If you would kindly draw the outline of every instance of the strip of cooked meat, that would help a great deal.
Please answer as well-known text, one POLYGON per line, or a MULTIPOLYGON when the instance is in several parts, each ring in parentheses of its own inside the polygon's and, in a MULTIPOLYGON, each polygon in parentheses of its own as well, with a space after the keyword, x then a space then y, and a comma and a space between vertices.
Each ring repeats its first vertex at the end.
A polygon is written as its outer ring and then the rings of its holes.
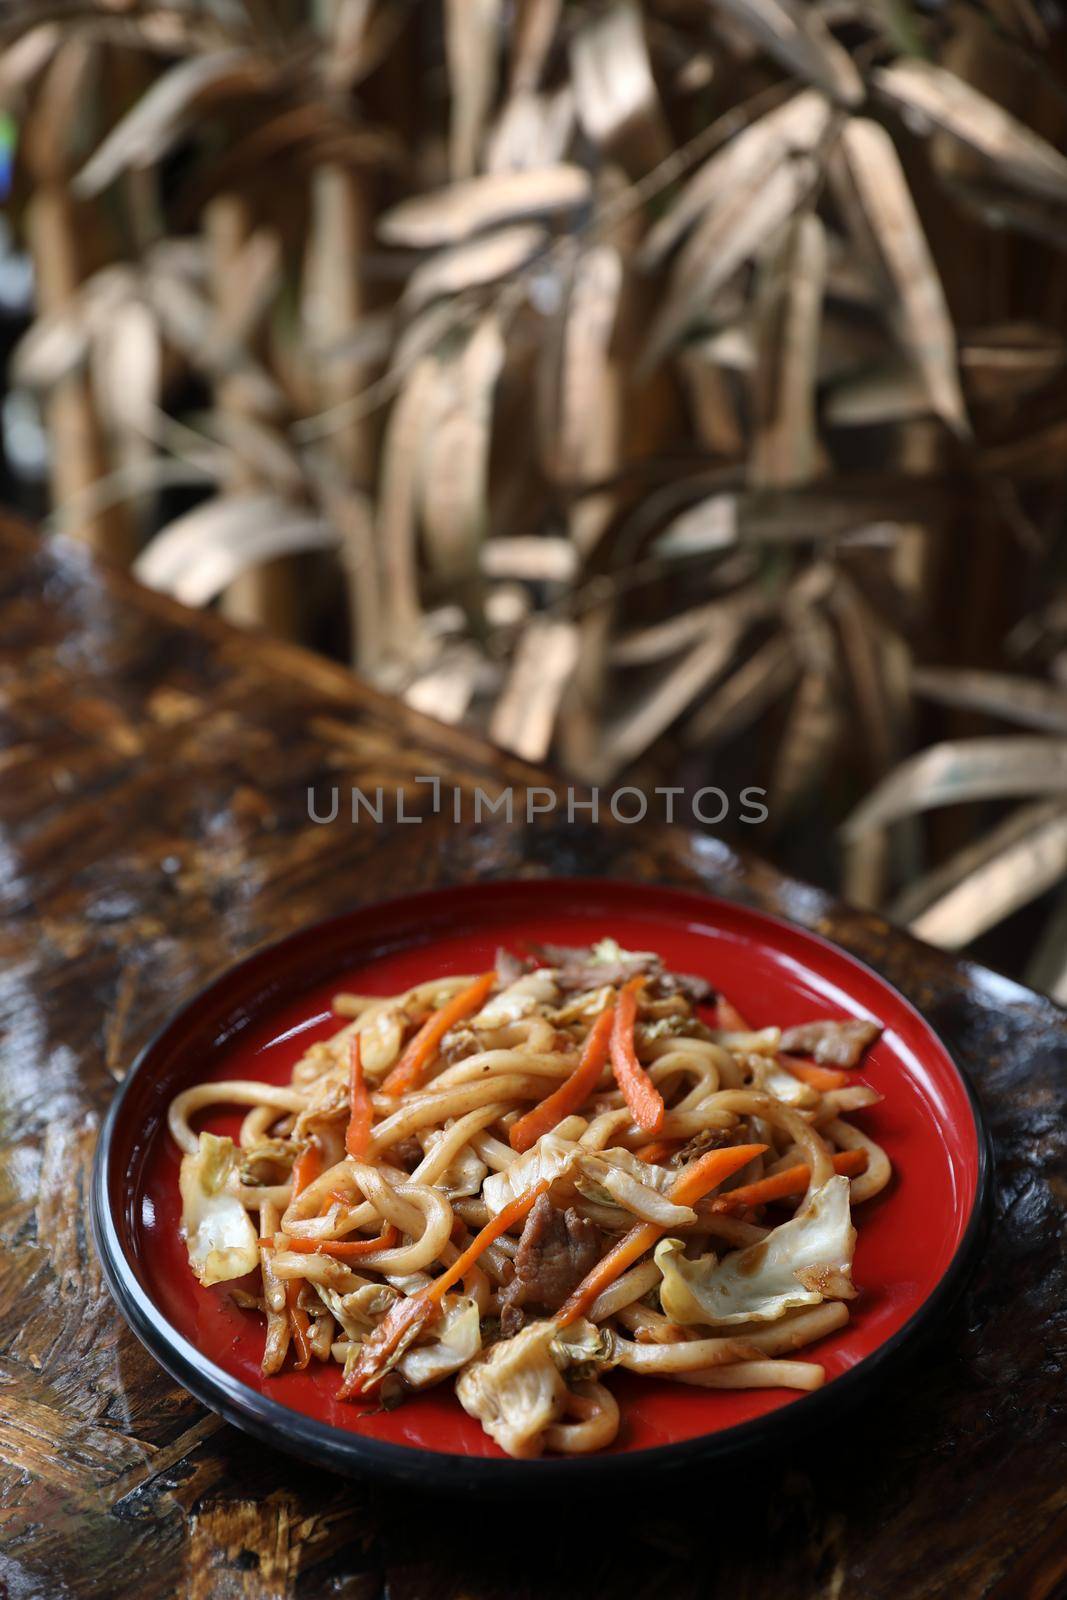
POLYGON ((715 997, 715 990, 704 979, 693 975, 672 973, 666 970, 660 957, 654 953, 623 953, 618 960, 596 960, 592 947, 573 947, 545 944, 535 948, 542 959, 557 969, 557 985, 563 993, 579 993, 608 984, 617 986, 642 973, 650 977, 650 992, 660 996, 681 993, 694 1003, 710 1003, 715 997))
POLYGON ((475 1032, 468 1027, 460 1025, 444 1035, 439 1048, 441 1057, 449 1064, 454 1064, 485 1048, 475 1032))
POLYGON ((514 1274, 500 1296, 502 1311, 502 1331, 508 1337, 522 1326, 521 1306, 532 1305, 549 1312, 558 1308, 601 1256, 602 1243, 599 1229, 571 1207, 562 1212, 542 1194, 528 1215, 514 1260, 514 1274))
POLYGON ((820 1064, 850 1068, 856 1066, 862 1055, 872 1042, 880 1036, 882 1030, 880 1024, 860 1019, 816 1021, 786 1029, 781 1036, 780 1049, 785 1052, 808 1056, 820 1064))
POLYGON ((495 957, 495 967, 499 984, 502 989, 512 985, 530 969, 531 963, 521 959, 502 945, 497 949, 495 957))
POLYGON ((734 1129, 705 1129, 693 1137, 667 1158, 663 1165, 673 1169, 679 1169, 685 1166, 691 1161, 713 1149, 725 1148, 735 1141, 733 1137, 734 1129))
POLYGON ((411 1134, 391 1146, 389 1152, 389 1162, 409 1172, 413 1171, 424 1158, 425 1152, 419 1140, 415 1135, 411 1134))
POLYGON ((710 983, 697 975, 676 973, 665 970, 652 977, 649 988, 654 997, 665 998, 676 993, 680 993, 693 1004, 713 1004, 717 997, 717 992, 710 983))

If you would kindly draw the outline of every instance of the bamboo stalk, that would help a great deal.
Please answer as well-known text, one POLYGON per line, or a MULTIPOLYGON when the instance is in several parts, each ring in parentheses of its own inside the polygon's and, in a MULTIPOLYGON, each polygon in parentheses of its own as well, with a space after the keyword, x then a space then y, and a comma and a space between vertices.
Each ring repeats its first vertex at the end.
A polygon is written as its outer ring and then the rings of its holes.
MULTIPOLYGON (((34 266, 37 311, 42 317, 59 311, 74 298, 87 273, 87 245, 92 241, 92 211, 72 198, 69 180, 77 159, 70 147, 70 106, 83 95, 82 85, 93 63, 92 47, 78 41, 61 46, 45 73, 23 127, 21 157, 32 188, 25 212, 25 232, 34 266)), ((43 409, 49 444, 50 491, 53 508, 64 508, 109 474, 112 467, 86 372, 80 369, 65 376, 49 390, 43 409)), ((116 503, 71 517, 68 531, 95 551, 127 565, 135 552, 133 521, 128 507, 116 503)))
MULTIPOLYGON (((299 636, 300 606, 297 563, 292 557, 282 557, 242 573, 225 591, 220 604, 225 615, 238 624, 260 626, 285 638, 299 636)), ((248 202, 236 194, 223 194, 214 199, 205 210, 205 225, 210 248, 211 276, 216 310, 221 324, 239 309, 246 291, 240 267, 242 248, 252 229, 248 202)), ((221 415, 230 414, 238 424, 245 418, 255 421, 258 412, 238 374, 225 374, 216 381, 214 403, 221 415)), ((261 486, 255 467, 235 454, 231 454, 224 488, 229 493, 247 492, 261 486)))
MULTIPOLYGON (((328 352, 351 334, 367 311, 360 263, 370 231, 370 210, 362 176, 333 165, 318 167, 313 176, 305 284, 305 322, 311 337, 313 394, 317 409, 336 407, 364 387, 370 376, 366 362, 328 352)), ((364 670, 371 670, 380 655, 382 606, 380 569, 372 533, 373 521, 367 497, 374 470, 376 431, 373 418, 353 416, 331 433, 325 442, 325 453, 338 480, 335 512, 344 540, 343 552, 353 661, 364 670)))

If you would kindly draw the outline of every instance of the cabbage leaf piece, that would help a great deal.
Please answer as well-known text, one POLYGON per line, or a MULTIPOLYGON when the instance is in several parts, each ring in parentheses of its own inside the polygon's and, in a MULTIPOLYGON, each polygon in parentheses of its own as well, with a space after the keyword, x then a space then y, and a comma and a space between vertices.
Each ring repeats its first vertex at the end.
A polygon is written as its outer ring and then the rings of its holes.
POLYGON ((549 1348, 558 1331, 553 1321, 533 1323, 511 1338, 499 1342, 467 1365, 457 1380, 456 1393, 465 1410, 480 1421, 484 1429, 507 1454, 521 1459, 539 1456, 543 1446, 543 1432, 563 1413, 568 1392, 549 1348))
POLYGON ((202 1285, 207 1286, 242 1277, 259 1266, 259 1251, 256 1233, 249 1216, 236 1193, 238 1154, 231 1139, 201 1132, 196 1152, 182 1156, 179 1181, 182 1204, 182 1234, 186 1242, 189 1262, 202 1285))
POLYGON ((763 1241, 718 1260, 714 1255, 687 1261, 681 1240, 662 1239, 654 1255, 663 1276, 659 1297, 665 1314, 678 1324, 715 1326, 776 1320, 794 1307, 815 1305, 825 1299, 851 1299, 856 1292, 850 1277, 856 1234, 850 1218, 850 1187, 848 1178, 836 1174, 820 1187, 795 1217, 771 1231, 763 1241))
POLYGON ((690 1226, 696 1221, 696 1213, 691 1207, 676 1205, 665 1196, 678 1174, 644 1162, 625 1149, 613 1148, 600 1153, 582 1152, 577 1162, 582 1176, 575 1183, 582 1195, 599 1203, 617 1206, 641 1220, 655 1223, 666 1228, 690 1226))
POLYGON ((481 1349, 480 1315, 477 1303, 468 1296, 446 1294, 443 1299, 441 1316, 433 1325, 433 1340, 408 1349, 397 1364, 397 1369, 408 1385, 414 1388, 423 1388, 435 1383, 467 1364, 481 1349))
POLYGON ((533 1014, 542 1006, 555 1004, 559 997, 555 982, 555 970, 550 968, 538 968, 523 975, 490 999, 471 1022, 474 1028, 492 1028, 505 1026, 533 1014))
POLYGON ((537 1184, 546 1179, 551 1183, 571 1172, 582 1153, 577 1144, 551 1132, 545 1134, 526 1152, 501 1171, 492 1174, 483 1182, 482 1195, 491 1216, 495 1216, 516 1198, 527 1193, 537 1184))

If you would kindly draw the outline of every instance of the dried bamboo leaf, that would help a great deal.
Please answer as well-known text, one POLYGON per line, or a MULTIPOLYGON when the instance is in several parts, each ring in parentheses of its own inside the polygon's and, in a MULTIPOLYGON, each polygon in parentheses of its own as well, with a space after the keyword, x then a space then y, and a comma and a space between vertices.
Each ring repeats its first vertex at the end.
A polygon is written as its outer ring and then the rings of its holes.
POLYGON ((561 761, 566 770, 585 782, 599 782, 598 761, 609 671, 606 657, 616 608, 610 599, 600 599, 591 603, 577 621, 578 649, 575 667, 562 699, 558 724, 558 737, 561 761))
POLYGON ((767 609, 768 601, 760 589, 737 593, 725 601, 719 600, 692 607, 656 623, 635 630, 618 638, 610 648, 609 660, 613 666, 634 666, 661 661, 708 634, 724 619, 729 623, 750 622, 767 609))
POLYGON ((578 553, 570 539, 535 535, 491 538, 483 545, 480 558, 481 570, 485 576, 496 579, 518 579, 532 582, 571 583, 578 572, 578 553))
POLYGON ((940 281, 892 141, 883 128, 867 119, 853 119, 843 130, 840 143, 852 181, 880 248, 886 269, 897 291, 902 337, 926 383, 934 411, 956 432, 965 435, 970 431, 957 373, 955 333, 940 281))
POLYGON ((375 0, 345 0, 334 9, 332 32, 323 69, 324 80, 332 90, 350 90, 378 66, 388 53, 406 20, 404 6, 380 6, 375 0))
POLYGON ((280 492, 297 496, 307 483, 306 466, 289 446, 282 431, 261 418, 232 411, 215 410, 192 419, 193 423, 242 458, 256 474, 280 492))
POLYGON ((497 58, 502 15, 502 0, 445 0, 445 43, 451 90, 450 171, 454 179, 469 179, 477 170, 479 152, 496 89, 497 58))
POLYGON ((441 397, 440 362, 434 354, 426 354, 416 361, 402 384, 390 412, 383 445, 376 520, 377 545, 381 555, 384 634, 396 656, 416 656, 421 648, 419 630, 421 613, 417 578, 416 533, 417 512, 425 455, 441 397))
POLYGON ((457 332, 456 308, 450 301, 433 301, 413 316, 401 327, 392 352, 391 370, 395 375, 405 372, 422 358, 448 342, 457 332))
POLYGON ((159 320, 165 336, 172 346, 196 365, 209 364, 211 348, 214 312, 211 304, 199 286, 180 274, 152 271, 146 276, 144 291, 159 320))
POLYGON ((893 902, 890 913, 893 919, 903 924, 910 924, 931 909, 1008 850, 1065 813, 1064 803, 1058 798, 1024 805, 1016 808, 996 826, 970 842, 917 881, 906 886, 893 902))
POLYGON ((673 519, 655 542, 654 553, 661 558, 685 558, 700 554, 716 552, 736 544, 739 537, 739 497, 732 493, 720 493, 699 501, 673 519))
MULTIPOLYGON (((610 351, 624 282, 622 257, 615 247, 602 243, 582 252, 576 260, 565 317, 559 368, 558 435, 554 453, 555 469, 565 483, 581 484, 610 478, 619 465, 623 424, 623 380, 610 351)), ((570 532, 579 550, 587 553, 595 544, 610 517, 614 501, 610 495, 583 496, 570 508, 570 532)))
POLYGON ((598 772, 605 782, 643 754, 687 708, 693 700, 730 663, 745 625, 737 618, 724 615, 720 617, 710 636, 701 640, 634 705, 605 730, 598 757, 598 772))
POLYGON ((589 173, 578 167, 562 163, 554 167, 533 171, 487 174, 403 201, 382 216, 378 225, 378 235, 387 242, 412 247, 429 247, 457 243, 479 230, 514 218, 574 210, 587 202, 592 191, 589 173))
MULTIPOLYGON (((848 492, 839 484, 832 490, 805 488, 771 494, 720 492, 698 501, 670 521, 653 546, 656 556, 677 561, 739 545, 818 543, 841 540, 847 535, 863 532, 865 541, 870 543, 870 530, 879 529, 879 542, 883 542, 882 530, 900 527, 885 522, 886 489, 873 486, 848 492)), ((937 487, 904 481, 892 484, 894 514, 917 520, 934 519, 944 501, 937 487)))
POLYGON ((461 354, 439 367, 444 393, 438 406, 434 428, 427 442, 420 486, 420 501, 428 560, 440 579, 455 581, 468 577, 477 569, 478 548, 486 530, 488 506, 488 470, 493 394, 504 361, 505 345, 498 317, 488 312, 473 332, 461 354))
POLYGON ((856 309, 871 319, 883 316, 887 300, 892 300, 893 287, 869 217, 854 184, 839 140, 829 152, 826 170, 828 186, 843 233, 833 231, 828 239, 827 296, 847 309, 847 325, 856 325, 856 309))
POLYGON ((1043 198, 1061 203, 1067 199, 1067 157, 984 94, 949 71, 917 58, 902 60, 874 71, 873 80, 882 95, 910 118, 942 130, 986 159, 1002 181, 1043 198))
POLYGON ((916 813, 967 801, 1067 792, 1067 740, 1047 737, 1016 736, 947 741, 935 745, 905 760, 862 801, 845 823, 845 837, 855 837, 866 831, 916 813))
POLYGON ((694 356, 713 366, 739 373, 751 373, 756 365, 755 339, 752 316, 746 315, 741 321, 733 322, 706 336, 690 340, 679 354, 683 363, 687 357, 694 356))
POLYGON ((199 210, 220 196, 235 192, 253 192, 263 172, 282 160, 298 168, 320 166, 356 169, 379 166, 401 166, 404 146, 390 131, 371 125, 350 126, 337 115, 326 101, 316 100, 288 107, 253 126, 248 134, 227 145, 224 151, 194 173, 181 201, 185 210, 199 210))
POLYGON ((799 800, 809 793, 825 769, 841 731, 841 710, 834 681, 825 671, 812 668, 803 672, 776 755, 771 787, 773 813, 777 818, 787 814, 799 800))
POLYGON ((863 82, 850 57, 831 35, 817 10, 801 0, 713 0, 714 5, 747 33, 788 71, 820 88, 843 106, 854 108, 864 100, 863 82))
POLYGON ((758 185, 735 192, 727 203, 713 211, 695 230, 679 254, 662 307, 653 320, 638 372, 647 374, 694 319, 710 310, 715 291, 785 223, 810 193, 817 178, 817 165, 805 157, 783 162, 758 185))
POLYGON ((428 672, 420 675, 404 690, 403 699, 411 708, 449 724, 461 722, 468 709, 477 687, 480 674, 480 661, 476 652, 469 647, 460 646, 444 652, 440 661, 428 672))
POLYGON ((156 80, 125 117, 118 122, 74 180, 75 193, 86 199, 97 195, 127 169, 144 170, 158 163, 189 124, 190 118, 213 100, 262 92, 276 80, 275 69, 245 49, 218 50, 181 61, 156 80))
MULTIPOLYGON (((93 45, 76 31, 63 34, 55 51, 39 72, 29 113, 19 130, 17 163, 33 187, 56 185, 49 198, 59 202, 70 212, 69 171, 83 153, 85 138, 82 123, 70 116, 72 105, 84 105, 98 88, 100 55, 93 45)), ((43 300, 49 310, 59 297, 49 292, 49 286, 56 274, 56 263, 50 258, 55 251, 64 256, 71 252, 55 238, 49 251, 34 250, 43 300)), ((48 208, 48 200, 43 207, 28 206, 26 216, 28 237, 33 249, 34 213, 48 208)), ((64 292, 70 293, 78 277, 75 271, 64 292)))
POLYGON ((485 601, 485 615, 488 626, 495 630, 514 633, 527 621, 534 609, 533 601, 529 590, 522 584, 515 582, 498 582, 488 589, 485 601))
POLYGON ((43 24, 26 32, 20 38, 0 49, 0 108, 13 114, 19 110, 22 95, 51 60, 62 38, 56 24, 43 24))
POLYGON ((140 299, 132 299, 116 308, 95 338, 91 367, 94 398, 106 426, 148 439, 153 433, 161 386, 161 353, 158 321, 149 307, 140 299))
POLYGON ((824 414, 827 424, 838 427, 882 425, 931 414, 931 401, 927 384, 912 365, 898 361, 858 376, 834 386, 826 401, 824 414))
POLYGON ((729 458, 741 457, 745 447, 738 402, 734 392, 730 372, 706 350, 711 341, 690 343, 679 354, 680 368, 687 387, 690 405, 698 435, 712 453, 729 458))
POLYGON ((649 57, 641 11, 632 0, 617 0, 612 7, 577 30, 571 37, 569 53, 578 119, 589 140, 609 151, 616 143, 634 135, 639 139, 641 167, 647 170, 667 156, 670 146, 649 57))
MULTIPOLYGON (((893 607, 876 610, 841 562, 828 601, 841 637, 843 670, 859 727, 864 729, 868 767, 874 777, 881 777, 897 762, 909 743, 912 702, 910 690, 911 654, 905 631, 893 631, 893 607)), ((915 825, 906 830, 872 830, 848 842, 843 851, 843 881, 850 901, 874 909, 884 905, 895 857, 898 861, 914 848, 915 825)))
POLYGON ((241 573, 279 556, 303 551, 335 548, 340 541, 335 528, 310 512, 269 495, 234 495, 210 500, 164 527, 138 556, 133 567, 135 576, 149 587, 159 589, 190 606, 203 606, 215 598, 241 573))
POLYGON ((1067 364, 1067 344, 1057 330, 1034 323, 1019 322, 996 325, 973 331, 961 346, 960 361, 970 389, 980 398, 986 400, 1002 400, 1037 390, 1056 377, 1061 376, 1067 364))
POLYGON ((899 757, 910 721, 911 653, 905 631, 893 628, 894 609, 875 610, 860 587, 839 565, 829 602, 840 631, 848 675, 861 726, 865 730, 874 769, 879 774, 886 772, 899 757))
POLYGON ((542 78, 560 18, 562 0, 517 0, 510 38, 511 62, 509 85, 513 95, 535 91, 542 78))
POLYGON ((204 12, 196 19, 189 13, 178 15, 176 8, 137 15, 131 6, 115 3, 93 7, 92 0, 80 5, 77 0, 30 0, 21 16, 13 7, 13 0, 5 0, 5 8, 0 11, 0 50, 6 50, 11 40, 24 33, 28 27, 56 24, 66 26, 68 37, 76 30, 79 40, 92 47, 102 44, 113 44, 128 49, 135 48, 165 56, 215 50, 233 42, 233 33, 207 21, 204 12))
POLYGON ((1067 734, 1067 689, 1041 681, 1002 673, 973 670, 921 668, 915 670, 912 680, 915 692, 939 703, 992 714, 1021 725, 1067 734))
POLYGON ((136 272, 125 266, 110 266, 100 270, 84 282, 72 297, 55 308, 39 315, 16 345, 11 357, 10 375, 15 385, 40 390, 50 389, 63 378, 83 365, 88 358, 92 342, 106 331, 110 319, 140 291, 136 272))
POLYGON ((815 214, 805 214, 790 222, 763 275, 757 302, 757 364, 754 383, 754 434, 748 470, 749 481, 755 488, 777 488, 808 482, 816 476, 822 459, 816 429, 816 388, 822 300, 826 266, 825 232, 815 214))
POLYGON ((277 233, 272 228, 260 227, 251 232, 235 254, 232 269, 242 288, 242 293, 224 306, 216 301, 213 339, 219 346, 239 350, 251 341, 258 327, 276 297, 282 281, 282 262, 281 243, 277 233))
POLYGON ((808 794, 826 767, 843 725, 843 695, 836 640, 823 606, 832 596, 837 583, 837 571, 825 561, 816 560, 791 584, 783 605, 783 615, 802 674, 776 755, 772 786, 776 813, 787 813, 796 802, 808 794))
POLYGON ((719 685, 683 727, 683 743, 690 748, 701 746, 712 748, 725 742, 756 722, 795 682, 799 669, 793 642, 786 633, 778 633, 758 649, 719 685))
POLYGON ((522 90, 513 93, 503 108, 489 135, 485 160, 486 170, 491 173, 538 170, 552 167, 564 160, 574 133, 576 118, 573 90, 568 83, 556 90, 538 94, 522 90))
POLYGON ((515 650, 510 673, 490 718, 489 735, 496 743, 530 761, 542 761, 548 753, 561 700, 578 659, 578 631, 573 623, 535 615, 527 625, 515 650))
POLYGON ((637 257, 642 268, 655 268, 694 222, 708 210, 728 204, 733 194, 742 187, 755 192, 758 185, 792 155, 812 153, 825 136, 833 115, 831 104, 816 91, 804 90, 744 128, 698 168, 683 187, 675 201, 650 230, 637 257))
POLYGON ((496 282, 523 267, 544 247, 549 237, 546 229, 533 225, 516 225, 497 230, 488 235, 434 254, 415 268, 405 288, 401 303, 409 313, 419 310, 432 300, 442 296, 451 296, 496 282))
POLYGON ((345 367, 350 365, 355 368, 374 366, 384 361, 393 350, 396 333, 395 319, 390 312, 368 314, 353 323, 344 333, 319 340, 313 338, 309 339, 309 352, 313 359, 327 365, 336 362, 345 367))
MULTIPOLYGON (((836 235, 830 235, 826 290, 828 299, 867 311, 878 311, 884 303, 885 293, 882 272, 874 273, 869 270, 866 262, 860 260, 854 255, 846 255, 836 235)), ((854 361, 853 352, 848 352, 850 359, 854 361)))
MULTIPOLYGON (((1067 869, 1067 808, 1060 801, 1021 809, 977 845, 959 853, 941 870, 937 894, 924 909, 907 916, 911 933, 943 948, 957 949, 967 944, 1064 879, 1067 869)), ((929 880, 918 888, 929 895, 932 886, 929 880)))

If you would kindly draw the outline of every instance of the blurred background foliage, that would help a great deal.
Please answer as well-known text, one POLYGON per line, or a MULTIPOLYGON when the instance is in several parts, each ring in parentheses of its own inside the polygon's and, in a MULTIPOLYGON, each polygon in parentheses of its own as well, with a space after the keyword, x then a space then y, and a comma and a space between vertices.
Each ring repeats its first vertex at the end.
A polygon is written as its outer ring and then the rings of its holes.
POLYGON ((1067 81, 1063 14, 1046 0, 264 0, 9 0, 0 15, 0 142, 9 194, 0 260, 0 327, 10 362, 3 410, 7 496, 193 606, 212 606, 340 656, 411 704, 590 783, 766 785, 771 819, 744 842, 951 947, 971 946, 1067 997, 1067 575, 1063 568, 1067 464, 1067 81))

